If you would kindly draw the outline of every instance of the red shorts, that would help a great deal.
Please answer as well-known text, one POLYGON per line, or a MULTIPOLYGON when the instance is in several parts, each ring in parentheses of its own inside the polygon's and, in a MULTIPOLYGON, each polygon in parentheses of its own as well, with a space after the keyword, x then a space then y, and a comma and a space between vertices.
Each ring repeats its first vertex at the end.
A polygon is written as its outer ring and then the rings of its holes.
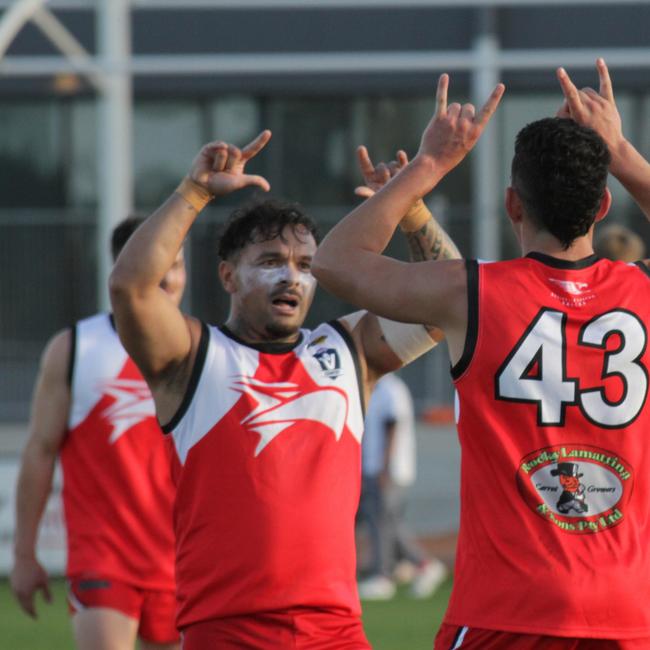
POLYGON ((138 636, 144 640, 154 643, 166 644, 178 641, 179 635, 175 625, 176 600, 174 591, 147 590, 134 587, 125 583, 106 578, 95 577, 73 577, 68 580, 68 594, 69 608, 72 613, 88 608, 107 608, 115 610, 139 621, 138 636))
POLYGON ((527 634, 513 633, 443 624, 440 629, 435 639, 434 650, 589 650, 646 650, 650 648, 650 638, 623 640, 580 638, 569 638, 527 634))
POLYGON ((183 629, 181 635, 181 650, 276 650, 370 650, 371 647, 363 631, 361 620, 355 617, 345 616, 319 611, 297 609, 287 611, 210 620, 190 625, 183 629))

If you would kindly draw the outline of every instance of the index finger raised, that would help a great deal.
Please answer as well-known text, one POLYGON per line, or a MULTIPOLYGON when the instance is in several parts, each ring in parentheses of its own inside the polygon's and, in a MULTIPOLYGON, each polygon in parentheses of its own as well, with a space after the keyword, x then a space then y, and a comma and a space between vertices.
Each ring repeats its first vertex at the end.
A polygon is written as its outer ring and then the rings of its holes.
POLYGON ((438 82, 436 96, 436 115, 445 115, 447 111, 447 104, 449 81, 449 75, 445 73, 440 75, 438 82))
POLYGON ((580 119, 584 111, 579 91, 572 81, 564 68, 558 68, 557 73, 557 77, 569 107, 571 115, 576 118, 580 119))
POLYGON ((244 147, 241 150, 243 160, 248 160, 252 158, 263 149, 271 138, 271 131, 267 129, 261 132, 257 137, 244 147))
POLYGON ((367 149, 364 145, 360 145, 357 149, 357 156, 360 168, 362 175, 366 178, 373 174, 375 170, 375 168, 371 160, 367 149))

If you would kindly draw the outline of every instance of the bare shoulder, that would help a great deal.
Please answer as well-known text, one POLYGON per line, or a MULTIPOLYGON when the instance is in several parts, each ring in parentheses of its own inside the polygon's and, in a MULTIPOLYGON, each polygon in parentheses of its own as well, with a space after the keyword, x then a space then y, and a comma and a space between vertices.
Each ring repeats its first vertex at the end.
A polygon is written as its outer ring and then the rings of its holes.
POLYGON ((67 377, 72 351, 72 331, 69 327, 55 334, 48 342, 45 347, 41 357, 40 369, 41 375, 47 376, 51 380, 61 379, 67 381, 67 377))
POLYGON ((66 433, 71 397, 71 392, 68 379, 73 344, 72 329, 66 329, 53 336, 47 344, 42 354, 40 370, 36 383, 31 407, 29 448, 36 453, 52 456, 58 452, 66 433))

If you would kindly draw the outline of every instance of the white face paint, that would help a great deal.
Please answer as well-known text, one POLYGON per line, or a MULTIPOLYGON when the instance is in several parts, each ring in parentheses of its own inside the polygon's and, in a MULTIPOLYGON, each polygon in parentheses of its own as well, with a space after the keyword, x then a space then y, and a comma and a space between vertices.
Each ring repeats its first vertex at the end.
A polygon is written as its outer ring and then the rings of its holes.
POLYGON ((270 291, 277 290, 280 285, 285 284, 291 286, 297 285, 301 287, 302 296, 307 297, 313 289, 316 281, 310 271, 305 271, 294 269, 288 262, 274 267, 269 267, 250 265, 241 265, 240 269, 240 278, 244 286, 257 285, 255 286, 265 287, 270 291))
POLYGON ((297 237, 293 231, 287 230, 284 237, 250 244, 244 249, 235 270, 237 288, 232 294, 230 325, 251 336, 256 335, 261 338, 291 336, 301 327, 312 301, 317 283, 310 270, 311 260, 317 248, 313 237, 297 237))

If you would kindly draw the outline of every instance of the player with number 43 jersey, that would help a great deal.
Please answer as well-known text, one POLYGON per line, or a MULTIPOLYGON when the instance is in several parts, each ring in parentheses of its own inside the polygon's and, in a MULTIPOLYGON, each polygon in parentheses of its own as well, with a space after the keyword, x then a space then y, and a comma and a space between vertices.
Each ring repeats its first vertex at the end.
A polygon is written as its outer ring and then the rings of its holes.
POLYGON ((606 216, 612 200, 606 185, 608 172, 616 176, 650 217, 650 165, 623 136, 606 65, 602 59, 597 62, 601 88, 578 91, 562 68, 557 73, 565 98, 557 116, 528 124, 517 137, 505 207, 522 249, 523 258, 504 262, 450 261, 422 264, 416 273, 381 255, 402 206, 432 189, 475 145, 505 90, 499 85, 480 112, 470 105, 447 104, 448 76, 439 78, 436 113, 424 133, 418 155, 384 190, 338 224, 326 238, 314 260, 314 274, 325 287, 347 300, 386 316, 436 324, 446 333, 457 394, 456 413, 462 453, 461 482, 461 519, 453 593, 435 644, 435 650, 638 650, 650 648, 650 431, 648 326, 650 322, 650 275, 644 262, 630 264, 599 259, 592 251, 594 225, 606 216))

